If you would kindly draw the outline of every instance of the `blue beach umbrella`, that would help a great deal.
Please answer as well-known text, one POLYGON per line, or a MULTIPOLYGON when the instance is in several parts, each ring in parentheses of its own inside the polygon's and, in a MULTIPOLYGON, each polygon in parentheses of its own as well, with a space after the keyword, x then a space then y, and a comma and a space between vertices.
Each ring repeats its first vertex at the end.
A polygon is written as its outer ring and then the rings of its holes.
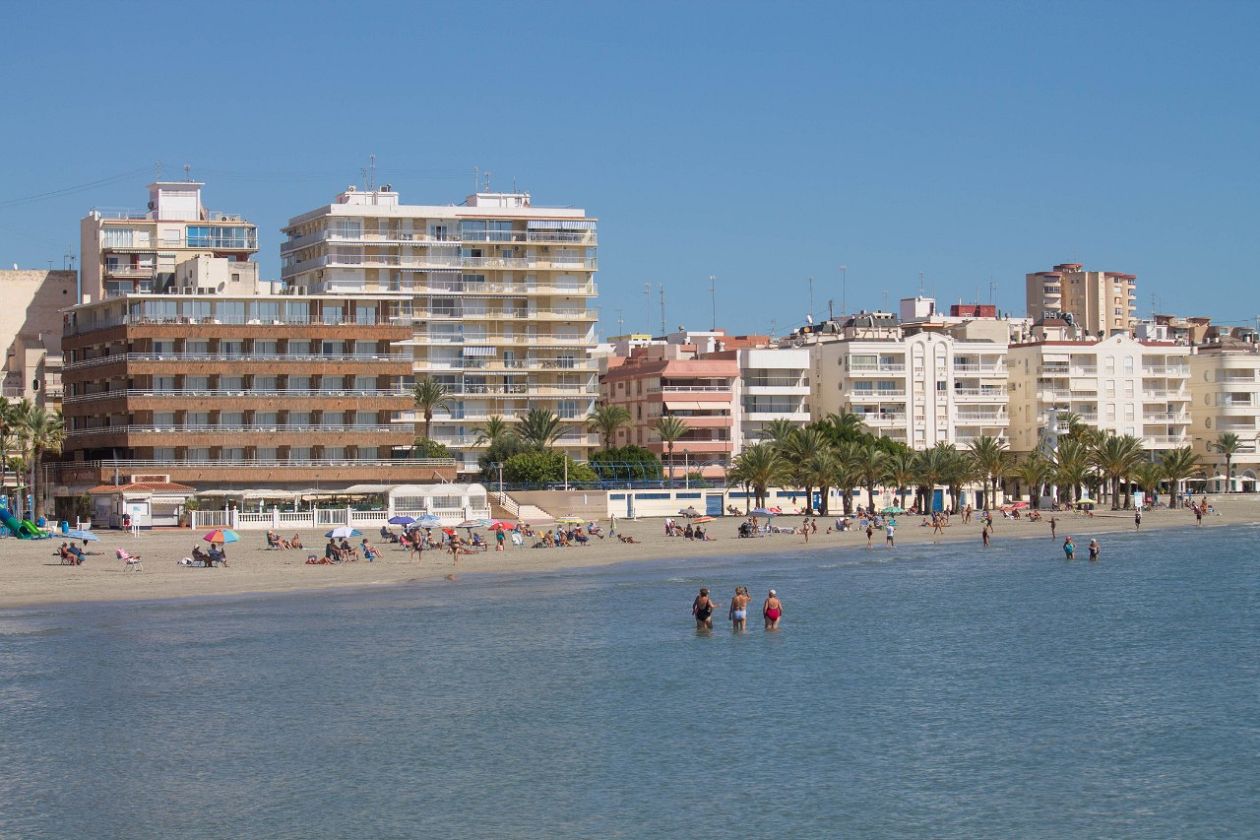
POLYGON ((752 510, 750 515, 769 517, 779 515, 775 512, 763 507, 759 507, 752 510))
POLYGON ((416 524, 426 528, 437 527, 441 525, 441 519, 437 516, 430 513, 426 513, 417 520, 416 519, 416 524))
POLYGON ((71 539, 76 539, 87 542, 92 541, 99 541, 99 537, 93 533, 88 531, 71 529, 66 531, 63 535, 71 539))
POLYGON ((408 525, 413 523, 417 520, 409 516, 405 515, 399 515, 392 517, 388 520, 388 524, 397 525, 408 525))
POLYGON ((357 529, 352 528, 348 526, 340 526, 325 533, 325 537, 335 539, 361 537, 362 533, 357 529))

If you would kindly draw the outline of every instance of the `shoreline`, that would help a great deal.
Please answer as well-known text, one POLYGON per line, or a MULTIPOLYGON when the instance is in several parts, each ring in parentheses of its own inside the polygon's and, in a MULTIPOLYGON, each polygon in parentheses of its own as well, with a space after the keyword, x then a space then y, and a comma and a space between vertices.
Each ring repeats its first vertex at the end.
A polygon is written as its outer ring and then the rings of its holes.
MULTIPOLYGON (((740 540, 734 534, 741 517, 723 517, 708 526, 717 539, 701 543, 663 536, 663 519, 618 522, 618 530, 641 542, 634 544, 595 539, 589 546, 554 549, 509 548, 464 555, 454 564, 449 554, 429 550, 416 562, 392 545, 372 542, 383 554, 375 563, 362 561, 334 566, 306 566, 308 553, 322 553, 322 534, 302 531, 305 550, 266 550, 264 532, 241 532, 241 542, 228 544, 229 567, 209 569, 180 567, 176 564, 202 536, 190 531, 143 533, 137 537, 122 531, 101 532, 101 540, 88 546, 94 552, 81 567, 61 566, 54 553, 62 540, 21 541, 11 537, 0 543, 0 610, 98 603, 176 602, 187 599, 340 591, 424 582, 441 582, 463 574, 522 576, 572 569, 591 569, 626 563, 679 563, 726 554, 777 556, 838 549, 862 551, 866 536, 860 532, 824 533, 834 514, 818 522, 820 529, 806 544, 801 534, 778 534, 740 540), (144 572, 124 572, 113 552, 120 547, 143 558, 144 572)), ((1135 532, 1132 511, 1101 511, 1091 517, 1076 513, 1059 514, 1055 551, 1067 535, 1073 536, 1080 554, 1091 537, 1135 532)), ((973 541, 980 547, 979 524, 962 525, 960 519, 934 539, 930 529, 919 525, 920 517, 904 516, 898 523, 896 538, 898 546, 973 541)), ((1260 523, 1260 498, 1216 498, 1216 514, 1205 518, 1203 528, 1260 523)), ((1041 522, 998 519, 992 541, 1050 539, 1047 513, 1041 522)), ((1190 511, 1163 509, 1144 513, 1141 531, 1196 527, 1190 511)), ((882 531, 875 534, 872 551, 886 553, 882 531)), ((801 517, 783 516, 774 521, 785 526, 799 526, 801 517)))

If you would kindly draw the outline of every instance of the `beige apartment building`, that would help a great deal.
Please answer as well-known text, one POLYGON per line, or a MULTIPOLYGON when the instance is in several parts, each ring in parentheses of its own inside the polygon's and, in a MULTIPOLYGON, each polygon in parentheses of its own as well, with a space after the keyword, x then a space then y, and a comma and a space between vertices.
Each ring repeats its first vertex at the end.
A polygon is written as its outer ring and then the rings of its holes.
POLYGON ((1054 446, 1065 415, 1073 414, 1085 424, 1111 432, 1139 437, 1147 450, 1166 450, 1190 444, 1190 347, 1169 342, 1139 341, 1120 334, 1103 340, 1069 340, 1065 329, 1049 338, 1010 346, 1008 358, 1010 373, 1010 429, 1012 450, 1028 452, 1043 444, 1054 446))
POLYGON ((408 299, 395 317, 411 329, 415 380, 430 377, 445 384, 455 397, 449 406, 434 413, 432 437, 452 449, 463 472, 474 472, 485 444, 477 441, 477 428, 493 414, 513 422, 535 407, 551 410, 563 420, 564 432, 557 445, 576 459, 585 459, 599 442, 584 426, 598 396, 597 363, 588 357, 595 340, 596 221, 579 208, 534 207, 529 193, 477 193, 458 205, 405 205, 387 184, 383 189, 362 191, 350 187, 331 203, 290 219, 282 246, 282 278, 291 292, 330 295, 402 292, 408 299))
POLYGON ((1233 485, 1229 491, 1255 492, 1260 471, 1260 448, 1257 443, 1260 432, 1260 350, 1256 343, 1223 336, 1219 340, 1200 346, 1189 359, 1192 427, 1194 449, 1208 466, 1209 489, 1216 493, 1226 490, 1224 457, 1211 447, 1224 432, 1238 435, 1241 451, 1233 456, 1233 485))
POLYGON ((1136 320, 1136 275, 1102 271, 1086 271, 1080 263, 1067 263, 1054 266, 1052 270, 1026 274, 1027 316, 1038 321, 1048 313, 1070 314, 1073 324, 1091 337, 1103 337, 1132 334, 1136 320))
POLYGON ((149 198, 146 210, 92 210, 81 222, 81 286, 78 298, 70 303, 91 301, 131 293, 164 292, 174 280, 177 265, 199 255, 219 258, 234 262, 247 262, 258 250, 257 227, 239 215, 207 210, 200 199, 203 183, 192 181, 159 181, 148 185, 149 198))
POLYGON ((832 413, 853 412, 875 433, 904 443, 919 451, 943 442, 965 447, 983 434, 1006 440, 1008 422, 1006 326, 1000 324, 1001 340, 957 338, 947 332, 923 332, 904 338, 896 327, 887 328, 882 338, 871 337, 869 327, 860 338, 851 331, 838 340, 822 341, 809 346, 813 363, 810 404, 814 420, 832 413))
POLYGON ((52 410, 60 405, 62 361, 61 341, 63 309, 76 303, 77 273, 72 270, 15 270, 0 271, 0 293, 5 303, 0 309, 0 343, 3 347, 3 398, 12 401, 24 399, 52 410))

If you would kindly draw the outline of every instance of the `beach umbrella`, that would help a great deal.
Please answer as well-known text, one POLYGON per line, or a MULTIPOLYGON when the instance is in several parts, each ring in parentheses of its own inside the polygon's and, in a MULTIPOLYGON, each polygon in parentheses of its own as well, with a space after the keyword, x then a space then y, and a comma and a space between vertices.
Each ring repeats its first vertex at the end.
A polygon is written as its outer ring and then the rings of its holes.
POLYGON ((76 539, 87 542, 92 541, 99 541, 99 537, 89 531, 71 529, 66 531, 63 535, 71 539, 76 539))
POLYGON ((694 524, 702 524, 714 521, 714 517, 708 516, 702 516, 696 517, 693 521, 694 524))
POLYGON ((1077 500, 1077 504, 1096 504, 1096 500, 1088 497, 1083 497, 1077 500))
POLYGON ((699 511, 693 506, 688 506, 687 508, 679 509, 678 514, 687 517, 694 517, 699 515, 699 511))
POLYGON ((335 539, 361 537, 362 533, 360 531, 349 526, 340 526, 325 533, 325 537, 335 539))
POLYGON ((443 528, 442 532, 451 537, 456 536, 456 530, 453 528, 443 528))
POLYGON ((488 519, 480 518, 482 519, 472 519, 462 522, 456 527, 468 529, 477 528, 483 528, 490 527, 491 521, 488 519))
POLYGON ((584 521, 583 519, 575 516, 565 516, 555 519, 557 524, 576 525, 581 525, 584 521))
POLYGON ((1029 507, 1029 503, 1021 500, 1016 502, 1010 506, 1012 510, 1021 510, 1029 507))
POLYGON ((212 543, 216 543, 220 544, 236 542, 240 539, 238 534, 234 531, 229 529, 215 529, 203 536, 203 540, 212 543))
POLYGON ((882 509, 881 513, 886 514, 893 514, 893 515, 905 513, 905 510, 901 507, 893 505, 882 509))
POLYGON ((751 515, 769 517, 778 515, 777 511, 762 507, 752 509, 751 515))
POLYGON ((417 521, 413 518, 406 515, 399 515, 392 517, 388 520, 388 524, 397 525, 409 525, 417 521))
POLYGON ((436 527, 441 525, 441 518, 430 513, 426 513, 417 519, 415 523, 423 527, 436 527))
POLYGON ((494 522, 488 526, 491 531, 511 531, 516 530, 518 526, 514 523, 499 520, 494 522))

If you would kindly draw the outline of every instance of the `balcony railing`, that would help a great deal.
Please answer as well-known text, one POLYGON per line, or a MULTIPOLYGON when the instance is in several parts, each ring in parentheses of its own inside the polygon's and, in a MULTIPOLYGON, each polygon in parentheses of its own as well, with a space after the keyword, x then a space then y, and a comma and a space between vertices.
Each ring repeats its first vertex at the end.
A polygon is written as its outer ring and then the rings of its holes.
POLYGON ((649 393, 729 393, 732 389, 732 385, 666 385, 647 389, 649 393))
POLYGON ((70 430, 68 437, 92 436, 115 434, 158 434, 169 435, 192 434, 248 434, 269 433, 281 434, 358 433, 398 434, 403 431, 396 425, 364 424, 301 424, 219 425, 207 424, 159 425, 130 424, 70 430))
POLYGON ((413 393, 410 388, 382 389, 256 389, 235 388, 229 389, 125 389, 73 395, 64 398, 64 402, 70 404, 120 398, 159 398, 181 399, 194 398, 253 398, 274 397, 297 398, 324 398, 328 397, 368 399, 386 397, 404 397, 410 399, 413 393))
POLYGON ((362 254, 325 254, 306 260, 295 262, 282 268, 282 276, 290 276, 302 272, 325 267, 384 267, 423 270, 450 268, 505 269, 520 270, 540 269, 545 270, 598 270, 598 259, 594 257, 564 257, 560 255, 540 255, 529 257, 475 257, 433 254, 426 255, 362 254))
POLYGON ((904 400, 906 397, 906 391, 855 391, 850 394, 852 400, 904 400))
POLYGON ((53 469, 62 471, 78 469, 124 470, 158 472, 172 467, 226 469, 257 469, 361 467, 397 468, 418 467, 454 467, 455 459, 433 458, 395 459, 361 458, 343 458, 321 459, 232 459, 198 460, 178 459, 164 460, 142 459, 109 459, 79 462, 64 462, 52 465, 53 469))
POLYGON ((169 352, 165 353, 131 353, 110 355, 75 361, 66 365, 65 370, 88 368, 122 361, 131 362, 169 362, 176 363, 199 362, 214 362, 247 363, 255 362, 276 363, 301 363, 408 362, 413 361, 412 353, 345 353, 333 355, 315 354, 238 354, 186 353, 169 352))
POLYGON ((105 274, 111 277, 140 279, 152 278, 155 274, 155 266, 147 266, 112 265, 107 263, 105 267, 105 274))
POLYGON ((1187 445, 1191 443, 1191 439, 1188 435, 1166 436, 1168 435, 1154 436, 1143 436, 1142 440, 1147 448, 1178 447, 1187 445))
POLYGON ((990 400, 997 401, 1007 399, 1008 395, 1005 389, 964 389, 956 389, 952 392, 956 398, 972 400, 990 400))
POLYGON ((1147 376, 1189 376, 1189 366, 1178 366, 1144 365, 1142 369, 1142 375, 1147 376))
POLYGON ((1189 401, 1190 397, 1188 393, 1172 390, 1144 390, 1142 393, 1144 400, 1166 400, 1189 401))
POLYGON ((850 373, 860 374, 879 373, 904 373, 906 369, 905 364, 881 364, 879 365, 851 365, 849 368, 850 373))
POLYGON ((953 367, 954 372, 979 373, 1006 376, 1008 368, 1004 365, 995 365, 956 363, 953 367))

